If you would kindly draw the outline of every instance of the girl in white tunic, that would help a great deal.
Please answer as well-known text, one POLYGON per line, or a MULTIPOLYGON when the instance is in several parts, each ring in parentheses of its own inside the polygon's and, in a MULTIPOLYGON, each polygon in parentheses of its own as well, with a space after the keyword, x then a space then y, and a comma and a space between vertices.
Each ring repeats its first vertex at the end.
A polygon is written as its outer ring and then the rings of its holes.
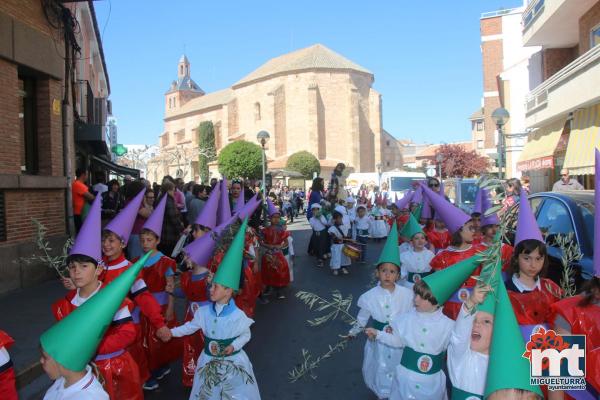
POLYGON ((490 345, 494 321, 495 297, 492 293, 486 298, 486 290, 481 286, 477 286, 462 307, 456 320, 448 349, 448 370, 452 386, 452 400, 466 400, 483 399, 487 375, 490 345), (474 308, 479 304, 478 310, 474 308))
MULTIPOLYGON (((378 330, 383 330, 389 327, 390 321, 399 314, 407 312, 412 308, 413 300, 413 291, 396 284, 399 274, 399 258, 396 250, 397 244, 397 235, 393 234, 398 231, 393 229, 379 258, 376 273, 379 284, 360 296, 357 303, 360 310, 357 317, 357 325, 350 330, 349 335, 356 336, 367 324, 369 319, 372 319, 372 326, 378 330)), ((402 357, 402 348, 395 348, 379 342, 368 340, 365 345, 362 372, 365 383, 376 395, 381 400, 389 397, 393 378, 395 370, 395 366, 399 364, 402 357)))
POLYGON ((404 226, 400 233, 403 238, 410 241, 410 248, 406 251, 400 253, 400 259, 402 267, 401 276, 403 285, 410 288, 417 282, 424 277, 430 274, 431 269, 430 262, 435 255, 425 247, 427 242, 425 234, 413 215, 411 214, 408 221, 404 226))
POLYGON ((360 255, 359 262, 364 263, 366 262, 367 247, 369 236, 369 229, 370 219, 366 212, 366 205, 359 205, 356 212, 355 225, 356 240, 360 243, 362 251, 360 255))
POLYGON ((371 237, 378 240, 386 237, 388 233, 388 225, 385 220, 385 217, 388 211, 378 205, 375 205, 371 211, 371 220, 370 231, 371 237))
POLYGON ((446 389, 446 377, 442 369, 443 358, 449 342, 454 322, 445 316, 428 287, 422 281, 413 287, 415 295, 414 301, 415 309, 399 315, 391 321, 391 333, 368 328, 367 333, 369 337, 389 346, 404 348, 401 361, 397 366, 389 398, 393 400, 438 400, 447 398, 446 389))
MULTIPOLYGON (((171 336, 178 337, 192 334, 201 329, 205 337, 205 347, 198 360, 191 393, 189 399, 215 400, 223 398, 223 392, 228 399, 259 400, 260 396, 251 362, 242 348, 251 338, 250 327, 254 321, 246 316, 235 304, 232 298, 235 291, 239 290, 245 235, 247 224, 247 219, 245 219, 217 270, 210 291, 211 304, 200 307, 194 314, 194 318, 185 324, 170 330, 171 336), (225 373, 226 363, 232 363, 239 368, 244 368, 245 374, 236 371, 225 376, 220 384, 209 387, 202 374, 204 367, 210 362, 224 363, 216 367, 220 375, 225 373)), ((170 336, 161 339, 170 341, 170 336)))
POLYGON ((344 245, 344 239, 348 237, 348 227, 342 224, 343 217, 341 213, 337 211, 334 211, 332 220, 333 224, 328 230, 332 240, 331 249, 331 256, 330 265, 333 275, 338 275, 340 268, 343 274, 350 274, 346 267, 351 266, 351 259, 344 254, 342 250, 344 245))

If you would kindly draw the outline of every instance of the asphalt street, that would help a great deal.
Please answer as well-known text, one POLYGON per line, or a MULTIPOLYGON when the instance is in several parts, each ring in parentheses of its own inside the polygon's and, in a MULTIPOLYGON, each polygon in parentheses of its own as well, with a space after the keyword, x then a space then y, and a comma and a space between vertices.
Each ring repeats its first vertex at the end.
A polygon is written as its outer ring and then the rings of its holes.
MULTIPOLYGON (((357 314, 356 301, 360 295, 374 284, 372 264, 378 255, 383 243, 370 243, 367 256, 368 264, 353 264, 350 275, 333 276, 327 266, 318 269, 313 258, 307 255, 306 251, 311 231, 306 219, 302 217, 288 227, 293 235, 296 255, 294 272, 295 279, 287 290, 287 298, 283 300, 272 299, 269 304, 257 306, 251 341, 245 348, 254 368, 262 399, 269 400, 362 399, 377 399, 363 384, 361 369, 365 336, 359 337, 350 343, 345 350, 322 362, 316 373, 317 379, 308 378, 291 384, 287 374, 302 360, 301 353, 303 347, 316 356, 326 352, 329 344, 334 344, 339 340, 338 335, 347 333, 349 326, 342 321, 334 321, 318 327, 312 327, 305 321, 319 315, 294 296, 300 290, 309 291, 328 298, 333 290, 338 289, 344 296, 353 295, 352 314, 357 314)), ((190 391, 181 385, 181 362, 172 364, 172 373, 160 382, 160 388, 153 392, 146 392, 145 398, 150 400, 161 399, 187 399, 190 391)), ((43 376, 21 392, 21 399, 39 399, 50 382, 43 376)), ((178 308, 183 309, 183 303, 178 308)))

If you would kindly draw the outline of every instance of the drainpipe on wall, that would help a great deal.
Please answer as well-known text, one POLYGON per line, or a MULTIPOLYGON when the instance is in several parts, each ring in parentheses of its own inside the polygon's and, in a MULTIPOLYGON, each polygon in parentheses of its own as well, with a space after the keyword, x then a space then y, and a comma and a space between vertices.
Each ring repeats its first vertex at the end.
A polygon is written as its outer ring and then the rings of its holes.
POLYGON ((67 219, 67 229, 69 236, 74 237, 75 235, 75 230, 73 213, 72 190, 71 191, 73 174, 72 169, 71 155, 73 150, 71 145, 70 134, 71 133, 69 116, 70 114, 70 106, 69 95, 70 93, 69 80, 71 76, 69 70, 70 56, 69 58, 70 51, 68 41, 65 39, 65 72, 63 81, 64 83, 64 92, 62 104, 62 126, 63 144, 64 166, 64 172, 67 180, 66 199, 65 207, 67 219))

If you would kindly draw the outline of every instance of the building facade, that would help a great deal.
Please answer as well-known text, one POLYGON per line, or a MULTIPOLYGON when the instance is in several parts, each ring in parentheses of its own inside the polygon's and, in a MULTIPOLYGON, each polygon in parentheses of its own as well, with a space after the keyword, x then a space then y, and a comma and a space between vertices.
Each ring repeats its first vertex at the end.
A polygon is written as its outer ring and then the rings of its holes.
POLYGON ((522 18, 522 41, 525 46, 538 46, 542 48, 537 60, 539 75, 526 97, 525 124, 532 131, 519 162, 519 168, 532 176, 532 188, 547 190, 558 180, 561 168, 567 168, 589 189, 593 188, 594 160, 594 149, 600 147, 600 45, 600 0, 567 1, 563 0, 548 1, 533 0, 528 2, 522 18))
MULTIPOLYGON (((178 63, 178 79, 172 83, 165 96, 164 132, 158 137, 161 157, 151 161, 149 168, 149 178, 158 180, 165 175, 180 175, 186 179, 198 179, 197 163, 198 153, 198 127, 202 121, 213 121, 217 151, 233 141, 244 140, 256 143, 256 132, 267 130, 271 136, 267 150, 268 168, 283 168, 291 154, 305 149, 319 158, 324 175, 339 162, 344 162, 351 171, 373 172, 380 163, 384 171, 403 167, 397 140, 383 130, 381 95, 373 88, 374 74, 322 45, 318 44, 270 60, 228 88, 207 94, 192 80, 189 61, 184 55, 178 63)), ((210 174, 217 175, 216 165, 212 165, 210 174)))

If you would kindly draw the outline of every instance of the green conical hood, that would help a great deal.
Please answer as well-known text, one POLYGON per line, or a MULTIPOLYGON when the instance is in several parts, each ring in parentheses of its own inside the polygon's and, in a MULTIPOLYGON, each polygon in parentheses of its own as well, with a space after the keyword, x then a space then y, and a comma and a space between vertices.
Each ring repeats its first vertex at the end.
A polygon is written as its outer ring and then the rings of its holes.
POLYGON ((398 243, 398 234, 397 225, 395 221, 387 237, 386 242, 383 249, 377 262, 377 266, 383 263, 391 263, 399 267, 401 266, 399 254, 398 243))
POLYGON ((501 274, 502 264, 500 260, 495 267, 494 276, 489 283, 491 287, 491 291, 486 295, 484 302, 477 307, 477 310, 487 312, 492 315, 495 315, 495 313, 498 297, 499 284, 501 280, 501 274))
POLYGON ((74 371, 83 371, 96 352, 99 344, 126 296, 139 273, 151 253, 150 251, 112 282, 63 319, 42 334, 40 341, 42 348, 55 360, 65 368, 74 371))
POLYGON ((419 204, 412 212, 411 214, 418 220, 416 221, 420 220, 421 216, 421 212, 423 207, 423 204, 419 204))
POLYGON ((239 230, 236 234, 230 246, 220 264, 214 277, 213 282, 232 289, 236 291, 239 289, 243 257, 244 248, 245 234, 248 222, 248 218, 245 218, 239 230))
POLYGON ((425 234, 421 227, 416 218, 411 214, 409 214, 409 218, 407 222, 403 227, 400 232, 400 236, 410 240, 415 234, 420 233, 425 234))
POLYGON ((473 256, 445 269, 436 272, 421 279, 427 283, 427 284, 440 305, 444 304, 460 287, 470 276, 480 263, 481 261, 481 255, 477 254, 473 256))
POLYGON ((522 334, 520 330, 504 283, 500 281, 498 287, 498 301, 494 321, 494 329, 491 342, 486 385, 484 396, 486 398, 496 391, 504 389, 520 389, 532 392, 542 396, 539 386, 530 386, 530 361, 522 356, 526 349, 522 334))

